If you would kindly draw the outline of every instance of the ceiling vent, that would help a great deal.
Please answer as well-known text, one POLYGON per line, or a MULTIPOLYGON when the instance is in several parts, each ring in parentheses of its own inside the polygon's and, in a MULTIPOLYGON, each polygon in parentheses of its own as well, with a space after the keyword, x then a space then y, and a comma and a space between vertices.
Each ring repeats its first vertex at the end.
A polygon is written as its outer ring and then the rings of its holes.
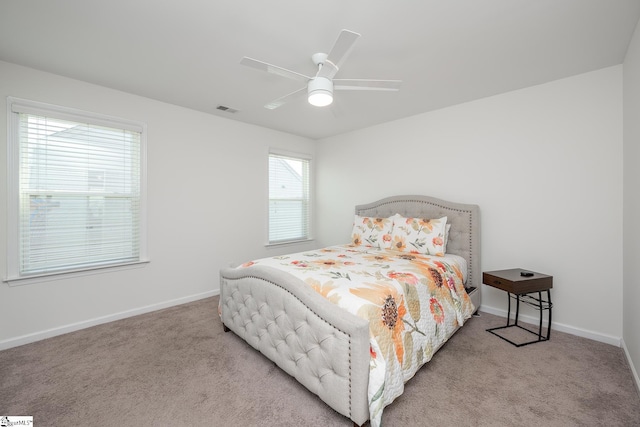
POLYGON ((215 108, 218 110, 223 111, 229 113, 233 113, 231 114, 238 112, 238 110, 227 106, 221 105, 219 105, 215 108))

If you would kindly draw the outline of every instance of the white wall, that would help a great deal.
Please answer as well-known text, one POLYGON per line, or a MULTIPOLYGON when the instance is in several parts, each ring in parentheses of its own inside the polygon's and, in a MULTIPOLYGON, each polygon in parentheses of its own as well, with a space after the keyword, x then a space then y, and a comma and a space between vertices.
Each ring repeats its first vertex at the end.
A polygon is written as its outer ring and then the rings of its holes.
MULTIPOLYGON (((307 139, 202 113, 7 63, 0 62, 0 169, 0 279, 6 278, 6 214, 7 210, 6 167, 6 96, 13 96, 142 121, 148 125, 148 229, 151 263, 141 268, 19 286, 0 283, 1 318, 0 323, 0 349, 101 322, 210 295, 219 290, 218 273, 220 268, 249 259, 289 252, 291 247, 266 250, 267 184, 267 151, 269 146, 313 155, 316 143, 307 139)), ((294 248, 305 251, 311 245, 301 245, 294 248)))
MULTIPOLYGON (((622 65, 597 71, 400 120, 320 141, 316 150, 318 162, 317 177, 320 186, 317 194, 320 244, 348 242, 354 205, 396 194, 423 194, 480 206, 482 230, 481 261, 483 271, 519 267, 553 275, 553 322, 555 328, 619 345, 622 330, 622 65)), ((483 285, 483 310, 506 316, 506 293, 483 285)))
POLYGON ((640 125, 640 22, 630 44, 624 64, 624 223, 624 270, 623 307, 624 319, 623 336, 625 349, 635 368, 634 373, 637 383, 640 387, 640 377, 636 369, 640 369, 640 309, 640 275, 638 268, 640 255, 640 191, 640 125))

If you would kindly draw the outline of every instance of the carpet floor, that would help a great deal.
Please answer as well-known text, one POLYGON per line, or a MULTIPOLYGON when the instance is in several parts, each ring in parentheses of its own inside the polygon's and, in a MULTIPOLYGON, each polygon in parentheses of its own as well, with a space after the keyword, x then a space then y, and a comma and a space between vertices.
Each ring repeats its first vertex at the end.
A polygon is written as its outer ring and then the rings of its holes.
MULTIPOLYGON (((338 414, 234 334, 224 332, 217 314, 218 296, 93 327, 0 352, 0 415, 32 415, 36 426, 230 426, 285 426, 296 425, 351 426, 350 420, 338 414)), ((504 318, 484 313, 468 321, 432 359, 406 384, 405 393, 384 410, 382 422, 386 426, 640 426, 640 397, 622 349, 576 336, 553 331, 550 341, 517 348, 489 333, 485 329, 505 324, 504 318)))

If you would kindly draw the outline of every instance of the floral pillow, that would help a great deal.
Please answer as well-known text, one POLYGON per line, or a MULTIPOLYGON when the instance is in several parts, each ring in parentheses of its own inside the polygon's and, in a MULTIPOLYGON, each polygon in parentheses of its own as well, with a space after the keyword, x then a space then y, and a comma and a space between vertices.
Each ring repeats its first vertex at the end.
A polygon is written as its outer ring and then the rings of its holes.
POLYGON ((415 252, 430 255, 444 256, 445 251, 446 226, 447 216, 437 219, 411 218, 406 218, 398 214, 393 217, 394 225, 391 240, 391 248, 395 250, 410 252, 415 252))
POLYGON ((355 215, 354 223, 351 238, 352 245, 359 246, 363 245, 376 248, 387 249, 391 247, 391 234, 393 226, 393 218, 379 218, 363 217, 355 215))

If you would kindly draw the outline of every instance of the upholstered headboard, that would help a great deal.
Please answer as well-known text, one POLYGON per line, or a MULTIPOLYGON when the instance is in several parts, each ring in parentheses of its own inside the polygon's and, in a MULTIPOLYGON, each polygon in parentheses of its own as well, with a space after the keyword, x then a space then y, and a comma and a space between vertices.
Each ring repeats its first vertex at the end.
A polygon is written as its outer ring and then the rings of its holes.
MULTIPOLYGON (((447 246, 447 252, 464 257, 468 263, 467 287, 476 287, 479 295, 481 281, 480 252, 480 229, 479 206, 471 204, 466 204, 451 202, 427 196, 408 195, 388 197, 369 204, 357 205, 354 210, 357 215, 372 217, 388 217, 397 213, 407 217, 428 218, 432 219, 447 216, 447 223, 451 225, 447 246)), ((475 305, 479 306, 479 299, 475 305)))

